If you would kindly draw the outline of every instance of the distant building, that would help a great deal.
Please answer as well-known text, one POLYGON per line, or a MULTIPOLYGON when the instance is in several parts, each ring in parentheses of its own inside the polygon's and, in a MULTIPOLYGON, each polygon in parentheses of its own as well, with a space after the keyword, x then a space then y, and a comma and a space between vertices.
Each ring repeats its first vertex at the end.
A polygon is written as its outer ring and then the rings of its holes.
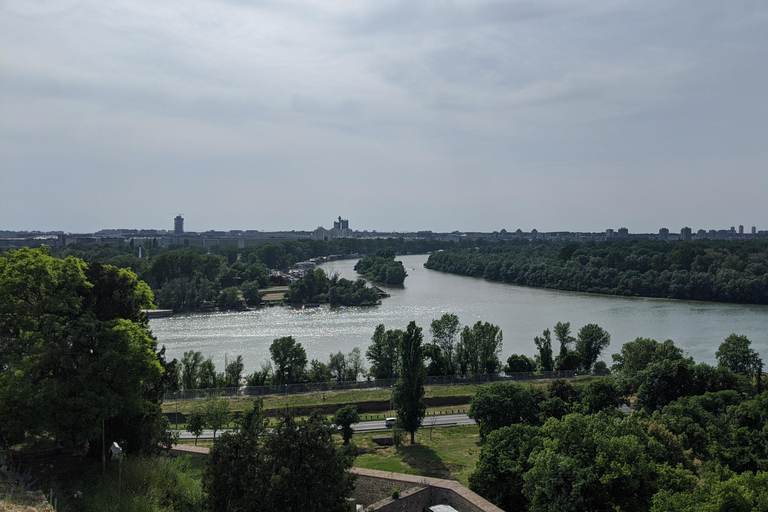
POLYGON ((343 219, 339 216, 337 221, 334 221, 334 226, 331 232, 331 238, 341 238, 352 237, 353 235, 352 231, 349 228, 349 223, 348 219, 343 219))
POLYGON ((756 227, 754 226, 752 226, 751 231, 752 235, 756 235, 757 231, 756 232, 756 227))
POLYGON ((739 225, 739 235, 743 235, 744 233, 744 227, 743 225, 739 225))
POLYGON ((183 215, 179 215, 174 218, 174 234, 178 235, 184 233, 184 226, 183 228, 184 220, 182 216, 183 215))
POLYGON ((669 229, 667 228, 660 228, 659 231, 659 240, 666 241, 670 240, 669 239, 669 229))
POLYGON ((684 241, 691 241, 692 236, 691 235, 692 231, 690 227, 685 227, 681 229, 681 239, 684 241))

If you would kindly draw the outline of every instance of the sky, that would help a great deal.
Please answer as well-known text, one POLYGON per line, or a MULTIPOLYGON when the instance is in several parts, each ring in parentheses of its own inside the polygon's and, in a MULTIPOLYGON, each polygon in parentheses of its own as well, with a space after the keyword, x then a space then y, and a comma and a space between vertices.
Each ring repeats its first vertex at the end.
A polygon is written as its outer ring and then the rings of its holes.
POLYGON ((229 0, 3 0, 0 4, 0 229, 87 232, 112 228, 173 229, 173 216, 183 213, 187 232, 213 229, 310 230, 344 216, 356 230, 511 231, 597 231, 626 227, 632 232, 657 232, 659 228, 725 229, 740 225, 768 230, 768 3, 756 1, 705 2, 690 0, 445 1, 229 0))

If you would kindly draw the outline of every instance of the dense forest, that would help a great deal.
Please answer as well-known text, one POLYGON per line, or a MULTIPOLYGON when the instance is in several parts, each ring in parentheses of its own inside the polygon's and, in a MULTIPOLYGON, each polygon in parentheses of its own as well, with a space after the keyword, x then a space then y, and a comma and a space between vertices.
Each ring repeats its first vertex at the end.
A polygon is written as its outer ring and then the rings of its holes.
POLYGON ((705 240, 689 242, 621 241, 580 244, 522 240, 445 250, 433 253, 424 266, 430 269, 522 285, 603 294, 759 304, 768 304, 768 240, 705 240))
POLYGON ((479 422, 481 435, 485 440, 475 472, 470 476, 470 488, 506 510, 551 511, 639 511, 675 512, 768 510, 768 392, 763 391, 762 361, 745 336, 730 335, 717 350, 717 368, 691 360, 671 340, 661 343, 643 337, 626 344, 614 355, 613 376, 594 380, 578 387, 563 380, 553 380, 546 389, 532 385, 497 383, 480 389, 472 399, 469 415, 479 422), (616 408, 632 398, 638 410, 629 415, 616 408))
MULTIPOLYGON (((209 247, 183 245, 159 246, 156 241, 148 241, 143 244, 105 245, 72 245, 50 249, 51 256, 62 259, 72 255, 89 263, 95 261, 131 270, 150 286, 155 296, 155 302, 160 308, 187 311, 199 309, 204 302, 213 303, 223 309, 233 309, 241 299, 247 301, 248 305, 258 305, 260 300, 259 289, 271 284, 285 284, 271 278, 271 270, 285 271, 295 263, 317 257, 333 255, 369 254, 384 248, 400 254, 429 252, 456 245, 449 242, 395 239, 339 239, 331 241, 306 240, 269 243, 243 248, 216 245, 209 247)), ((328 303, 344 305, 375 303, 379 298, 359 290, 360 285, 346 280, 336 280, 335 286, 306 297, 291 296, 288 300, 301 303, 312 302, 324 292, 328 303)))

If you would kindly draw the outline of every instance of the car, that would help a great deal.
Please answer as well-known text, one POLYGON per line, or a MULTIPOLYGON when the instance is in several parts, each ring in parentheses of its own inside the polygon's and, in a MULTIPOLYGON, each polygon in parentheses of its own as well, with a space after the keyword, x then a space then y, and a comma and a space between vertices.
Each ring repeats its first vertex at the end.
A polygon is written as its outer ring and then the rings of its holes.
POLYGON ((385 419, 385 425, 387 428, 391 428, 395 425, 397 418, 395 417, 389 417, 385 419))

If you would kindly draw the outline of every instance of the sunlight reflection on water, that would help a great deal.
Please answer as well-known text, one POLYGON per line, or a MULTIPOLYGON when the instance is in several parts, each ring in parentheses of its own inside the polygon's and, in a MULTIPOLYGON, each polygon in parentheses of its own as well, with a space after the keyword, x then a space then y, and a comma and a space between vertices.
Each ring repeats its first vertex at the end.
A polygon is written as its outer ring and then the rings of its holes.
MULTIPOLYGON (((753 342, 753 347, 765 357, 768 352, 768 307, 601 296, 522 287, 430 271, 422 268, 427 256, 404 256, 409 276, 404 287, 385 287, 391 296, 375 307, 307 308, 272 307, 250 312, 192 314, 151 320, 150 325, 160 344, 165 344, 168 358, 180 358, 186 350, 195 350, 213 358, 218 370, 223 370, 224 356, 243 355, 247 374, 259 368, 262 362, 269 359, 269 346, 275 338, 291 335, 303 345, 310 360, 314 358, 327 362, 329 355, 339 351, 346 353, 357 346, 365 353, 376 325, 404 329, 412 319, 424 329, 425 341, 429 339, 429 323, 446 312, 456 313, 464 325, 481 320, 502 326, 504 339, 503 360, 513 353, 534 354, 533 337, 560 321, 570 321, 574 335, 586 323, 597 323, 611 333, 612 341, 603 358, 610 364, 610 356, 624 343, 640 336, 659 340, 672 339, 698 361, 713 363, 716 347, 731 332, 746 334, 753 342)), ((340 271, 342 277, 356 278, 353 259, 325 264, 328 269, 340 271)))

